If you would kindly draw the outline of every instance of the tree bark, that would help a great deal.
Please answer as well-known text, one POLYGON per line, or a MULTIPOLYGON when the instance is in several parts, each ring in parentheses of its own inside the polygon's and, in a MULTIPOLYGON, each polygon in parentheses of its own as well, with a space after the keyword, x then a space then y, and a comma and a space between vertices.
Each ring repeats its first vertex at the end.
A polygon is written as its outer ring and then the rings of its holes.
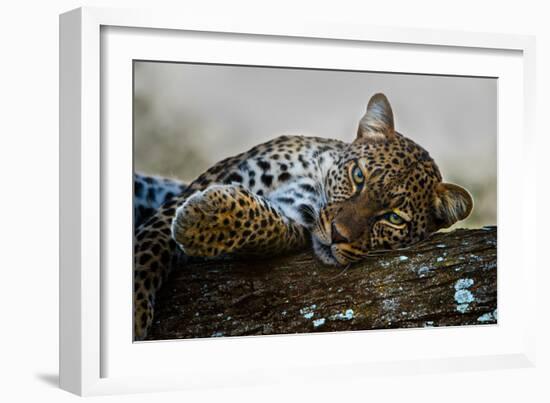
POLYGON ((371 257, 346 269, 324 266, 309 252, 261 260, 235 261, 231 260, 187 263, 174 271, 158 295, 154 323, 148 338, 152 340, 206 337, 279 334, 456 325, 495 324, 497 320, 497 230, 495 226, 474 230, 460 229, 452 232, 436 234, 429 239, 408 249, 386 253, 371 257))

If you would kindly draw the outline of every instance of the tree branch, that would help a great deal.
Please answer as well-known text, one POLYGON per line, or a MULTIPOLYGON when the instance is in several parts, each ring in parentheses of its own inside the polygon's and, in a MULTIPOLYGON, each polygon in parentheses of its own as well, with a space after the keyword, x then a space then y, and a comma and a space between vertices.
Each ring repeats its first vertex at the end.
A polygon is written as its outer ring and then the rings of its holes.
POLYGON ((154 324, 149 340, 223 336, 233 336, 418 327, 484 324, 497 323, 496 261, 496 227, 486 227, 482 229, 470 230, 461 229, 448 233, 439 233, 427 240, 408 249, 371 257, 346 269, 322 266, 310 252, 262 260, 201 262, 189 263, 174 272, 158 295, 154 324))

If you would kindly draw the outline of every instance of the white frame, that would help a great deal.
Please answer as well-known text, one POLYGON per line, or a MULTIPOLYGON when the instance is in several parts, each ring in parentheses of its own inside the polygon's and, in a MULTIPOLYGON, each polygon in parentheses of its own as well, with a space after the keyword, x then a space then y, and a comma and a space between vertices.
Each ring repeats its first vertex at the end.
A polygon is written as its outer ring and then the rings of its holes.
MULTIPOLYGON (((263 374, 246 372, 244 368, 231 374, 223 365, 216 375, 206 379, 198 369, 195 377, 169 373, 157 377, 141 374, 131 376, 127 368, 121 367, 115 376, 106 376, 105 357, 115 356, 114 351, 125 350, 127 355, 119 356, 119 361, 132 358, 127 347, 137 354, 147 355, 147 348, 156 354, 162 349, 164 353, 183 349, 184 344, 166 343, 157 347, 147 344, 113 344, 112 338, 101 326, 106 323, 108 292, 101 286, 102 266, 106 258, 100 230, 100 207, 114 190, 105 178, 115 173, 105 172, 109 158, 104 151, 104 146, 116 147, 108 138, 103 145, 100 141, 100 132, 108 129, 111 123, 100 121, 101 104, 100 89, 102 71, 100 61, 101 36, 100 28, 106 26, 149 28, 201 32, 252 35, 260 39, 268 37, 338 39, 338 43, 354 42, 411 45, 427 45, 449 49, 472 49, 481 54, 496 50, 521 52, 521 69, 509 73, 522 83, 523 95, 518 102, 523 106, 518 118, 523 123, 523 172, 536 172, 525 165, 534 164, 534 106, 534 38, 526 36, 419 30, 415 29, 283 22, 231 20, 216 21, 149 11, 84 8, 63 14, 60 19, 60 252, 60 383, 62 388, 81 395, 174 389, 230 384, 241 385, 280 380, 291 382, 293 376, 299 373, 302 378, 321 379, 330 373, 331 379, 384 373, 393 374, 529 366, 534 365, 534 326, 532 322, 514 323, 514 337, 522 335, 521 345, 515 345, 502 353, 486 355, 482 353, 409 357, 374 360, 330 361, 325 365, 315 361, 306 353, 300 363, 289 364, 284 370, 268 359, 264 365, 269 366, 263 374)), ((208 345, 208 350, 221 352, 239 345, 253 350, 257 354, 265 352, 267 343, 276 350, 277 343, 302 349, 309 343, 303 336, 279 336, 264 343, 262 338, 237 338, 208 345)), ((518 256, 523 265, 522 291, 524 300, 520 308, 525 312, 534 312, 536 267, 532 253, 518 256)), ((514 225, 521 226, 522 234, 535 233, 533 220, 520 220, 529 213, 532 217, 534 194, 526 192, 519 205, 524 207, 514 225)), ((433 328, 442 337, 464 337, 469 334, 481 338, 499 335, 502 329, 487 327, 480 332, 472 328, 447 331, 433 328)), ((415 340, 415 334, 404 331, 388 333, 378 332, 368 340, 396 337, 405 342, 415 340)), ((323 343, 331 343, 335 337, 353 342, 367 337, 363 332, 354 332, 323 339, 323 343)), ((519 178, 525 188, 534 189, 536 177, 519 178)), ((102 91, 114 93, 112 108, 119 108, 114 84, 102 91)), ((183 375, 191 363, 199 365, 191 359, 179 367, 183 375)), ((528 239, 524 236, 522 250, 526 250, 528 239)), ((201 344, 195 343, 192 350, 201 349, 201 344)), ((499 114, 503 112, 506 105, 499 105, 499 114)), ((499 283, 499 304, 503 285, 499 283)))

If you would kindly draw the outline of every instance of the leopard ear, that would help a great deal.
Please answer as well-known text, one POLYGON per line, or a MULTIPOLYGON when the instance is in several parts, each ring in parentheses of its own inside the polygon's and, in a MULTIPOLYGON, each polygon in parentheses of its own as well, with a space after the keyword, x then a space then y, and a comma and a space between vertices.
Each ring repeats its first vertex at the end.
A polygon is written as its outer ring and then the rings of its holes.
POLYGON ((439 228, 445 228, 449 227, 455 223, 468 217, 473 208, 473 199, 469 192, 460 186, 448 183, 441 183, 436 186, 434 204, 436 223, 439 228))
POLYGON ((391 106, 385 95, 381 93, 377 93, 371 97, 365 114, 360 121, 356 141, 376 141, 387 140, 391 141, 395 137, 394 120, 391 106))

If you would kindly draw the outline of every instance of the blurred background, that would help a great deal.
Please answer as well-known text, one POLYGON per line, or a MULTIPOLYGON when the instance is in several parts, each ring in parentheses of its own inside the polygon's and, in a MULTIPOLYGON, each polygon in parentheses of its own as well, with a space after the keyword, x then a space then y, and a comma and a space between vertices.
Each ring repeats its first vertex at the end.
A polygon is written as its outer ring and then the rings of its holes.
POLYGON ((477 227, 496 223, 497 199, 497 79, 481 78, 274 68, 150 62, 134 62, 134 165, 138 172, 173 177, 189 181, 219 160, 246 150, 255 145, 283 134, 296 134, 335 138, 349 142, 354 139, 359 121, 363 115, 370 96, 377 92, 384 92, 392 105, 397 130, 426 148, 439 166, 445 180, 459 184, 471 192, 475 201, 474 211, 467 220, 457 224, 458 227, 477 227))

